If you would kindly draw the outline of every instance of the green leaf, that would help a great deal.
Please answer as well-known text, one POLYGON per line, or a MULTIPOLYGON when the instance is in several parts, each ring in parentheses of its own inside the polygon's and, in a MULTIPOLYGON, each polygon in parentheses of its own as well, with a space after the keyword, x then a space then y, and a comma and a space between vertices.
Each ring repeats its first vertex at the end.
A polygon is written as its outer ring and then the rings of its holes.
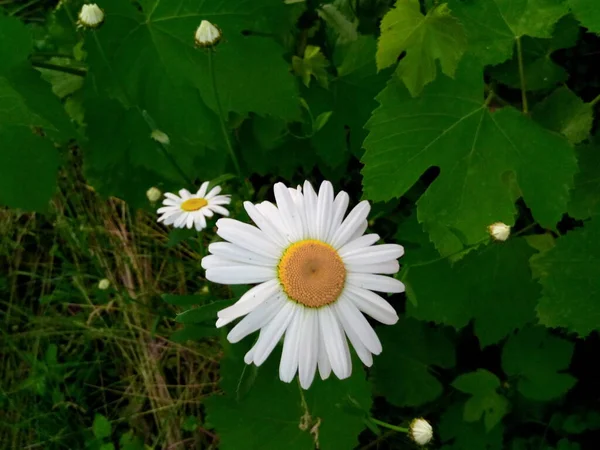
POLYGON ((181 295, 167 294, 163 294, 162 299, 167 303, 171 305, 183 307, 191 307, 196 305, 200 305, 206 303, 207 297, 206 295, 181 295))
POLYGON ((322 87, 327 88, 329 82, 327 68, 329 66, 329 62, 323 54, 318 46, 307 45, 305 49, 303 58, 294 55, 292 61, 292 66, 296 75, 301 78, 305 86, 310 86, 311 77, 314 77, 322 87))
POLYGON ((405 56, 398 65, 396 72, 413 96, 417 96, 425 86, 435 79, 437 71, 436 60, 440 61, 442 72, 450 77, 454 76, 458 64, 467 47, 466 35, 459 21, 453 17, 446 3, 431 9, 424 17, 420 11, 420 2, 416 0, 398 0, 393 8, 384 17, 381 23, 381 35, 378 42, 378 48, 376 57, 378 70, 394 65, 402 53, 406 52, 405 56))
POLYGON ((434 400, 442 394, 443 386, 434 375, 432 365, 451 369, 455 364, 455 353, 452 343, 446 334, 442 330, 432 329, 425 324, 412 319, 403 319, 393 327, 379 327, 377 331, 382 343, 384 350, 376 360, 371 373, 375 393, 384 397, 389 402, 399 407, 408 406, 418 406, 434 400))
POLYGON ((567 0, 572 12, 584 27, 588 28, 591 32, 600 33, 600 11, 597 2, 594 0, 567 0))
POLYGON ((350 20, 332 4, 323 4, 317 10, 317 12, 321 18, 325 21, 328 26, 336 32, 338 36, 337 43, 344 43, 354 41, 359 38, 357 31, 358 23, 358 19, 350 20))
POLYGON ((507 375, 517 377, 518 390, 521 394, 533 400, 546 401, 554 399, 563 395, 574 386, 577 380, 571 375, 559 372, 567 369, 570 363, 574 345, 570 342, 552 335, 545 329, 541 327, 526 327, 510 337, 504 347, 502 358, 502 367, 507 375))
POLYGON ((459 261, 452 265, 445 260, 408 268, 404 280, 407 285, 407 293, 412 302, 407 304, 407 315, 422 320, 445 324, 461 329, 474 319, 474 331, 483 347, 496 343, 516 328, 522 327, 535 319, 535 309, 536 301, 539 297, 539 286, 532 280, 528 260, 534 252, 523 239, 513 238, 503 243, 499 243, 471 252, 459 261))
POLYGON ((114 444, 110 443, 104 443, 100 445, 99 450, 115 450, 115 448, 114 444))
MULTIPOLYGON (((175 2, 164 0, 149 0, 142 2, 142 11, 136 10, 132 4, 118 0, 104 0, 98 2, 106 14, 104 25, 95 32, 86 34, 86 48, 97 83, 118 98, 126 98, 146 109, 145 102, 154 102, 159 106, 161 101, 178 94, 176 89, 202 96, 202 101, 217 111, 208 58, 213 58, 218 92, 225 112, 270 114, 290 119, 297 118, 299 114, 296 84, 283 57, 284 49, 269 35, 277 29, 278 22, 283 22, 288 11, 283 2, 234 0, 223 2, 175 2), (195 47, 194 34, 202 19, 210 19, 222 32, 222 41, 213 53, 195 47), (162 93, 155 88, 161 84, 171 86, 162 93)), ((158 117, 161 110, 157 107, 151 114, 158 117)), ((163 107, 165 116, 174 111, 163 107)), ((202 121, 195 121, 195 126, 202 125, 202 121)), ((170 134, 160 123, 159 128, 170 134)))
POLYGON ((169 337, 170 340, 177 343, 185 343, 189 341, 196 341, 207 338, 218 336, 221 332, 214 325, 210 326, 204 326, 188 323, 182 328, 173 332, 169 337))
POLYGON ((564 327, 582 337, 589 335, 594 330, 600 329, 600 253, 600 221, 597 217, 585 224, 584 228, 571 231, 557 240, 555 247, 532 258, 531 263, 537 273, 541 274, 539 281, 543 287, 543 295, 537 307, 537 311, 540 322, 549 327, 564 327))
POLYGON ((600 192, 600 177, 597 176, 600 172, 600 147, 595 144, 585 144, 577 147, 577 155, 580 169, 575 178, 575 186, 571 194, 571 199, 568 210, 570 215, 579 219, 585 219, 594 216, 600 215, 600 197, 597 192, 600 192))
POLYGON ((464 374, 455 379, 452 386, 464 393, 472 395, 465 404, 463 416, 467 422, 475 422, 479 420, 483 417, 486 430, 489 431, 497 425, 508 411, 509 407, 509 403, 504 396, 498 394, 497 390, 500 386, 500 380, 492 373, 484 369, 478 369, 477 371, 464 374))
POLYGON ((192 415, 190 415, 186 417, 181 426, 183 430, 188 431, 193 431, 197 429, 200 424, 200 423, 197 417, 192 415))
POLYGON ((92 430, 95 437, 99 439, 109 438, 112 432, 111 429, 111 425, 107 418, 104 415, 96 413, 93 421, 92 430))
POLYGON ((175 322, 187 324, 199 323, 212 320, 216 320, 218 311, 232 305, 236 300, 222 300, 200 306, 186 311, 177 315, 175 322))
POLYGON ((430 234, 431 239, 444 256, 486 239, 488 225, 496 221, 513 225, 515 212, 513 186, 505 177, 512 173, 524 199, 538 222, 547 228, 554 228, 564 212, 577 166, 573 151, 566 139, 545 129, 510 106, 492 112, 482 100, 483 76, 481 67, 471 59, 465 59, 458 68, 455 81, 443 75, 425 89, 421 97, 415 100, 399 82, 392 80, 378 97, 380 105, 367 124, 369 135, 365 142, 363 182, 366 197, 374 201, 384 201, 404 195, 427 169, 436 165, 442 171, 417 203, 419 220, 430 234), (552 158, 547 157, 547 148, 553 148, 552 158))
POLYGON ((554 131, 559 132, 565 136, 571 143, 576 144, 586 139, 590 133, 594 119, 593 114, 593 108, 591 104, 585 103, 567 87, 561 87, 535 106, 532 112, 535 120, 545 127, 554 131))
POLYGON ((317 446, 322 450, 352 450, 358 443, 358 435, 364 427, 363 417, 349 411, 348 404, 358 406, 365 411, 369 411, 371 406, 370 388, 360 365, 355 366, 352 376, 344 381, 332 377, 325 381, 320 380, 318 376, 309 390, 301 392, 296 380, 289 384, 281 382, 278 377, 279 356, 276 351, 258 370, 253 366, 244 366, 241 354, 236 357, 230 355, 222 362, 221 369, 223 375, 222 386, 225 390, 225 395, 211 397, 205 402, 208 413, 208 422, 215 427, 221 439, 220 448, 224 450, 243 448, 249 450, 259 449, 264 450, 309 450, 317 446), (240 397, 240 388, 244 374, 253 370, 258 371, 249 389, 240 397))
POLYGON ((119 440, 120 450, 145 450, 143 440, 139 437, 134 435, 133 431, 131 430, 123 434, 122 434, 119 440))
POLYGON ((555 24, 559 19, 568 13, 568 7, 565 0, 504 0, 472 1, 450 0, 449 4, 456 17, 464 25, 469 41, 469 51, 478 57, 484 65, 497 64, 505 61, 511 57, 516 39, 525 35, 541 38, 550 38, 555 24))
POLYGON ((442 415, 439 424, 439 431, 440 441, 445 444, 442 448, 445 450, 462 450, 467 449, 490 450, 504 450, 503 437, 504 427, 500 424, 496 426, 491 430, 487 431, 482 422, 471 423, 463 421, 463 406, 458 403, 453 403, 442 415))

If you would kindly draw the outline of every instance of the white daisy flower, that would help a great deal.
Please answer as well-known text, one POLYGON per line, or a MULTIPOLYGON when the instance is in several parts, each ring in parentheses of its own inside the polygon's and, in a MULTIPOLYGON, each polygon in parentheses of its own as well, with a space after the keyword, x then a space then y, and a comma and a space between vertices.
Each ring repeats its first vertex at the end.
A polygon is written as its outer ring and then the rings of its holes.
POLYGON ((81 9, 78 16, 78 27, 97 28, 102 24, 104 20, 104 14, 103 9, 99 8, 97 4, 84 4, 81 9))
POLYGON ((413 441, 420 445, 425 445, 430 442, 433 436, 433 429, 429 422, 422 418, 415 418, 411 423, 409 429, 409 435, 413 441))
POLYGON ((208 248, 211 254, 202 259, 208 281, 224 284, 258 284, 243 295, 237 303, 218 312, 217 327, 221 327, 241 317, 246 316, 228 333, 228 340, 234 344, 253 332, 261 330, 257 342, 245 356, 245 363, 261 366, 285 333, 279 372, 281 381, 291 382, 298 371, 301 386, 306 389, 311 385, 318 367, 321 379, 327 379, 332 370, 340 380, 349 377, 352 371, 348 339, 363 363, 372 366, 372 354, 379 354, 382 349, 380 341, 363 313, 384 324, 396 324, 398 316, 390 304, 373 291, 395 293, 404 292, 404 286, 399 280, 381 274, 395 274, 399 269, 397 258, 403 255, 403 247, 396 244, 372 245, 380 239, 376 234, 365 234, 370 206, 367 201, 361 202, 344 218, 349 202, 349 195, 342 191, 335 198, 332 184, 326 181, 321 184, 318 196, 309 182, 304 182, 304 189, 289 189, 279 182, 273 187, 277 206, 267 201, 256 205, 245 201, 244 207, 256 226, 229 219, 217 220, 218 235, 227 241, 210 244, 208 248))
POLYGON ((194 226, 198 232, 207 227, 206 218, 212 217, 215 213, 228 216, 230 212, 222 205, 228 205, 231 200, 229 195, 218 195, 221 191, 221 187, 215 186, 207 193, 209 182, 204 182, 196 194, 191 194, 187 189, 181 189, 178 196, 172 193, 165 193, 164 206, 158 209, 156 213, 163 214, 159 217, 158 222, 164 222, 165 225, 172 225, 177 228, 182 228, 186 227, 190 229, 194 226))

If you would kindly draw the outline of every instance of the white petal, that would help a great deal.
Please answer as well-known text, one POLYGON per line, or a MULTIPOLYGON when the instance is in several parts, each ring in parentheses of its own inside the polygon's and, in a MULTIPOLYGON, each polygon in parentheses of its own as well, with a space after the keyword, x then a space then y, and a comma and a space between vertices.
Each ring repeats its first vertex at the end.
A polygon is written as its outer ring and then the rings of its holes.
POLYGON ((202 183, 198 191, 197 192, 197 197, 200 198, 205 198, 203 197, 207 194, 206 193, 209 183, 210 182, 206 181, 202 183))
POLYGON ((278 280, 271 280, 251 288, 234 304, 222 310, 217 313, 218 318, 224 321, 223 325, 228 323, 251 312, 270 298, 276 296, 280 291, 278 280))
POLYGON ((249 216, 259 229, 263 231, 266 237, 267 237, 282 248, 287 247, 288 243, 287 239, 281 234, 275 224, 265 217, 255 205, 250 202, 246 201, 243 205, 249 216))
MULTIPOLYGON (((322 380, 326 380, 330 376, 331 372, 331 364, 326 350, 324 341, 323 337, 323 333, 319 332, 319 343, 318 366, 319 374, 322 380)), ((318 320, 318 314, 317 317, 318 320)))
POLYGON ((182 203, 182 198, 172 193, 166 193, 163 195, 169 199, 174 201, 178 204, 182 203))
POLYGON ((336 232, 331 242, 331 244, 334 248, 339 249, 349 241, 357 230, 360 228, 370 212, 370 205, 368 201, 362 201, 353 209, 343 222, 336 232))
POLYGON ((287 244, 290 242, 287 237, 286 227, 282 220, 280 212, 276 206, 270 202, 266 201, 254 205, 263 216, 270 220, 277 229, 281 236, 285 237, 287 244))
POLYGON ((395 274, 399 271, 400 267, 398 261, 395 260, 391 261, 383 262, 371 264, 365 264, 355 263, 345 264, 347 271, 350 272, 368 273, 375 274, 387 274, 391 275, 395 274))
POLYGON ((304 205, 304 196, 298 190, 294 189, 289 189, 290 194, 296 206, 296 210, 298 213, 299 223, 299 227, 301 235, 301 239, 307 239, 309 234, 308 231, 307 223, 304 205))
POLYGON ((279 259, 282 254, 282 249, 266 237, 264 233, 257 228, 251 225, 243 223, 233 219, 218 219, 217 224, 218 229, 217 233, 221 238, 246 249, 267 257, 279 259))
POLYGON ((350 241, 354 240, 358 238, 364 234, 368 227, 368 223, 365 219, 358 227, 350 238, 350 241))
POLYGON ((228 196, 222 195, 218 195, 220 196, 216 196, 208 201, 209 205, 229 205, 231 202, 231 198, 228 196))
MULTIPOLYGON (((177 209, 169 212, 164 213, 158 220, 158 222, 165 221, 166 221, 167 218, 172 217, 176 217, 173 219, 173 222, 177 216, 178 217, 181 213, 182 215, 182 211, 177 209)), ((170 224, 166 222, 164 222, 167 224, 170 224)), ((172 222, 172 221, 170 222, 171 224, 172 222)))
POLYGON ((208 194, 206 194, 204 198, 207 200, 210 200, 219 194, 222 190, 223 189, 219 186, 214 186, 208 194))
POLYGON ((160 214, 173 211, 179 211, 181 210, 178 204, 175 206, 168 206, 160 207, 157 211, 158 214, 160 214))
POLYGON ((192 196, 190 192, 186 189, 181 189, 179 192, 180 197, 184 200, 190 199, 192 196))
POLYGON ((206 207, 205 207, 200 210, 201 212, 205 217, 210 218, 214 216, 214 212, 210 209, 210 206, 206 207))
POLYGON ((400 293, 405 291, 405 287, 402 282, 394 278, 386 276, 372 274, 358 273, 348 273, 346 280, 349 284, 362 288, 379 292, 392 293, 400 293))
POLYGON ((173 225, 177 228, 182 228, 186 222, 189 215, 189 213, 188 212, 184 212, 174 221, 173 225))
POLYGON ((206 270, 221 267, 227 267, 231 266, 236 265, 236 262, 216 255, 206 255, 201 261, 201 267, 206 270))
POLYGON ((166 225, 170 225, 174 224, 175 221, 184 214, 183 212, 179 211, 176 212, 167 216, 163 216, 159 221, 163 218, 165 226, 166 225))
POLYGON ((317 239, 317 196, 310 182, 305 181, 304 186, 304 205, 305 213, 307 224, 307 237, 313 239, 317 239))
POLYGON ((253 346, 246 354, 244 357, 244 362, 249 365, 252 364, 254 355, 254 351, 255 347, 253 346))
POLYGON ((215 283, 232 285, 239 284, 254 284, 264 282, 276 278, 276 273, 274 269, 260 266, 238 265, 240 266, 234 266, 210 268, 206 270, 206 279, 215 283))
POLYGON ((194 226, 194 221, 197 214, 194 214, 190 213, 187 218, 186 221, 186 226, 189 230, 190 229, 194 226))
POLYGON ((178 206, 182 203, 181 202, 176 196, 177 200, 168 199, 164 199, 162 202, 163 205, 168 206, 178 206))
POLYGON ((240 262, 252 265, 256 265, 276 268, 278 263, 278 259, 257 254, 253 251, 245 249, 229 242, 218 242, 209 244, 208 249, 209 252, 224 259, 240 262))
POLYGON ((341 190, 337 195, 334 201, 333 206, 333 212, 331 226, 327 238, 324 240, 329 243, 333 238, 338 229, 341 225, 349 203, 349 197, 347 193, 341 190))
POLYGON ((279 368, 279 376, 282 382, 290 383, 293 379, 298 369, 299 351, 301 343, 301 337, 303 332, 304 312, 301 307, 292 321, 286 332, 283 347, 279 368))
POLYGON ((379 235, 375 234, 368 234, 350 241, 338 250, 339 255, 343 258, 348 254, 351 254, 354 250, 371 246, 372 245, 379 240, 379 235))
POLYGON ((340 324, 332 309, 328 305, 319 309, 319 318, 320 330, 323 336, 326 351, 333 371, 338 378, 343 379, 348 378, 351 374, 351 361, 347 341, 340 324))
POLYGON ((351 263, 371 264, 393 260, 400 258, 404 253, 404 249, 401 245, 393 244, 383 244, 364 248, 360 248, 350 251, 345 252, 344 257, 344 262, 351 263))
POLYGON ((342 321, 345 330, 347 329, 347 325, 353 329, 361 341, 370 352, 376 355, 380 354, 382 350, 382 345, 376 333, 373 328, 357 307, 344 295, 335 305, 337 309, 339 317, 345 317, 342 321))
POLYGON ((355 287, 347 287, 344 291, 344 293, 360 311, 368 315, 374 319, 386 325, 393 325, 399 320, 397 313, 391 305, 377 294, 371 291, 355 287))
POLYGON ((299 376, 301 387, 307 390, 312 383, 317 369, 317 363, 319 355, 320 332, 319 327, 318 311, 310 308, 304 308, 304 321, 302 329, 302 341, 299 352, 299 376))
POLYGON ((320 187, 317 202, 317 239, 325 241, 329 235, 329 231, 331 226, 333 205, 334 196, 332 184, 328 181, 323 181, 320 187))
POLYGON ((232 343, 236 343, 250 334, 260 329, 270 322, 275 315, 288 303, 290 302, 279 297, 271 297, 245 317, 235 326, 232 328, 227 337, 228 341, 232 343))
POLYGON ((346 316, 340 313, 340 309, 337 304, 332 305, 345 333, 355 350, 357 355, 364 365, 368 367, 372 366, 373 360, 371 352, 366 347, 360 338, 356 330, 354 329, 346 316))
POLYGON ((274 318, 262 329, 258 340, 255 346, 255 350, 253 360, 255 365, 259 366, 263 364, 280 340, 291 322, 302 307, 288 300, 274 318))
POLYGON ((299 219, 297 208, 286 186, 282 183, 276 183, 274 187, 274 192, 278 209, 283 223, 285 227, 285 231, 284 234, 290 242, 294 242, 302 238, 302 233, 300 227, 300 217, 299 219))

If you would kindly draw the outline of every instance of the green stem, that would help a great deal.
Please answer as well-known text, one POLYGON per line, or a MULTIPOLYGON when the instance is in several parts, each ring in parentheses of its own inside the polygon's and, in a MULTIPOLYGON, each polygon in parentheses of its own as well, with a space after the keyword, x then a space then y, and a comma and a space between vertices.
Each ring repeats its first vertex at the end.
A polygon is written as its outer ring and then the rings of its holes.
POLYGON ((86 70, 67 67, 62 66, 50 63, 41 62, 35 61, 30 62, 34 67, 51 70, 66 73, 83 77, 85 77, 87 73, 86 70))
POLYGON ((224 140, 238 176, 241 178, 241 169, 236 155, 233 149, 226 126, 223 112, 218 91, 213 59, 213 51, 209 49, 208 61, 210 74, 212 82, 215 100, 222 132, 223 134, 224 140))
POLYGON ((521 37, 517 37, 516 40, 517 51, 519 71, 521 89, 522 103, 522 107, 523 113, 528 114, 528 104, 526 92, 526 84, 524 72, 523 57, 522 47, 521 42, 521 37))
POLYGON ((594 107, 600 100, 600 94, 597 96, 589 103, 590 107, 594 107))
POLYGON ((370 420, 374 423, 382 427, 390 429, 398 432, 409 433, 409 429, 393 425, 390 424, 371 417, 370 420))

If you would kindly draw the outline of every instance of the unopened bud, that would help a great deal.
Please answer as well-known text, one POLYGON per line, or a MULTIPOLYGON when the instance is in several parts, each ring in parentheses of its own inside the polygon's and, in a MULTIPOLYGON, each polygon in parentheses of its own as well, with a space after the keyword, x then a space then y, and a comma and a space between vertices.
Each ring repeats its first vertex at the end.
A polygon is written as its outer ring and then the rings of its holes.
POLYGON ((420 418, 415 418, 411 423, 409 429, 409 435, 411 439, 415 442, 420 445, 424 445, 430 442, 432 438, 433 434, 433 428, 426 419, 420 418))
POLYGON ((147 190, 146 195, 149 201, 153 203, 157 201, 161 198, 162 194, 162 193, 159 189, 155 187, 151 187, 151 188, 147 190))
POLYGON ((102 9, 95 4, 84 4, 80 10, 77 23, 79 27, 93 28, 97 28, 103 23, 104 19, 104 13, 102 9))
POLYGON ((170 143, 170 139, 168 135, 162 131, 157 129, 154 129, 151 134, 151 138, 160 143, 164 145, 169 145, 170 143))
POLYGON ((195 35, 195 41, 196 45, 200 47, 207 48, 216 46, 219 42, 221 38, 221 32, 219 28, 210 22, 206 20, 202 20, 199 27, 197 29, 195 35))
POLYGON ((511 227, 501 222, 496 222, 489 226, 488 227, 488 231, 492 238, 498 241, 506 241, 510 235, 511 227))
POLYGON ((101 290, 105 290, 109 288, 110 284, 110 281, 107 279, 102 279, 98 284, 98 288, 101 290))

